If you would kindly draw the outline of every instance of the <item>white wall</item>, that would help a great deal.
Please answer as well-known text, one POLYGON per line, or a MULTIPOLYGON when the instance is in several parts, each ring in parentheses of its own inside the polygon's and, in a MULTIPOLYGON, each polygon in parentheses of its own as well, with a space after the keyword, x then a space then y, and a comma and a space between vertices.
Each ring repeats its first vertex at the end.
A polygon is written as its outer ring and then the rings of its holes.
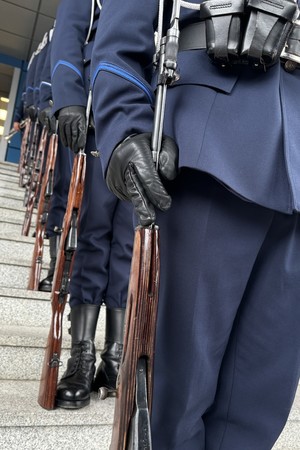
POLYGON ((15 105, 15 104, 21 72, 21 69, 17 68, 14 68, 14 71, 10 90, 8 107, 6 120, 4 126, 4 131, 3 136, 0 137, 0 162, 5 161, 8 143, 3 137, 8 134, 11 127, 15 105))

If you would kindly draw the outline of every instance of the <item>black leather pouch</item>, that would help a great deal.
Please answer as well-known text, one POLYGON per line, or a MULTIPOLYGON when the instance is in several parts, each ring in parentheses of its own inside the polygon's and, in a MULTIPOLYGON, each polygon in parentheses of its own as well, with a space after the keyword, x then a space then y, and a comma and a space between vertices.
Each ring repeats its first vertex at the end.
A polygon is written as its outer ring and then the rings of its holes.
POLYGON ((249 63, 256 67, 266 68, 276 63, 279 59, 293 25, 298 15, 298 5, 292 0, 247 0, 247 8, 250 13, 243 40, 241 55, 247 59, 249 63))
POLYGON ((230 1, 224 0, 209 0, 202 3, 200 9, 200 19, 205 20, 206 28, 206 41, 207 53, 213 61, 222 65, 227 65, 238 60, 240 50, 242 34, 242 19, 244 12, 244 0, 234 0, 230 1))
POLYGON ((287 40, 284 48, 281 54, 281 60, 284 64, 284 68, 288 71, 292 71, 300 67, 300 22, 298 19, 293 25, 292 29, 287 40))

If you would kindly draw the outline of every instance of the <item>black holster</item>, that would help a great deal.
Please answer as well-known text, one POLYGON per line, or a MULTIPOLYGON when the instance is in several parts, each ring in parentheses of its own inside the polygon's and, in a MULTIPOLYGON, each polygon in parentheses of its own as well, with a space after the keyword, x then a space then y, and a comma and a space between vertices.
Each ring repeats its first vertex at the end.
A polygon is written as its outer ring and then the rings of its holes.
POLYGON ((241 53, 241 57, 246 57, 249 63, 256 67, 261 67, 266 68, 273 65, 278 61, 290 33, 292 29, 293 23, 296 19, 298 15, 298 5, 292 0, 247 0, 247 7, 249 11, 249 17, 244 35, 241 53))
POLYGON ((204 20, 206 25, 206 45, 207 53, 213 61, 222 65, 226 65, 237 60, 239 55, 242 37, 242 19, 244 12, 244 0, 234 0, 230 1, 218 0, 209 0, 202 3, 200 9, 200 20, 204 20))
POLYGON ((285 71, 291 72, 300 66, 300 22, 298 19, 293 25, 292 30, 290 34, 283 50, 281 54, 281 60, 284 64, 285 71))

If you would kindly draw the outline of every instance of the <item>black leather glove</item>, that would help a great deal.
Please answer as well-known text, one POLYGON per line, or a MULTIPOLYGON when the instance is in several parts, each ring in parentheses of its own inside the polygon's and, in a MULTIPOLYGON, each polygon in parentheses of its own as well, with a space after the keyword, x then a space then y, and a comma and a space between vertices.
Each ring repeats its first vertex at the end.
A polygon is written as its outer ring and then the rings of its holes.
POLYGON ((85 147, 87 134, 86 119, 86 108, 82 106, 68 106, 70 107, 65 107, 59 110, 58 114, 59 130, 61 140, 64 146, 68 147, 76 153, 81 149, 85 147))
POLYGON ((35 121, 37 116, 36 107, 35 109, 34 105, 32 105, 26 108, 26 115, 28 115, 31 120, 34 121, 35 121))
POLYGON ((165 189, 159 175, 168 180, 172 180, 176 177, 178 170, 178 148, 174 140, 169 137, 163 136, 162 145, 159 157, 158 171, 156 170, 151 151, 151 133, 144 133, 130 136, 117 146, 112 154, 108 167, 106 176, 106 180, 108 187, 115 195, 121 199, 131 201, 139 218, 141 225, 146 226, 150 225, 155 222, 155 207, 163 211, 169 209, 171 205, 171 198, 165 189))
POLYGON ((51 107, 46 107, 46 108, 38 112, 38 118, 42 125, 46 127, 48 133, 51 134, 55 133, 56 129, 56 120, 51 111, 51 107))

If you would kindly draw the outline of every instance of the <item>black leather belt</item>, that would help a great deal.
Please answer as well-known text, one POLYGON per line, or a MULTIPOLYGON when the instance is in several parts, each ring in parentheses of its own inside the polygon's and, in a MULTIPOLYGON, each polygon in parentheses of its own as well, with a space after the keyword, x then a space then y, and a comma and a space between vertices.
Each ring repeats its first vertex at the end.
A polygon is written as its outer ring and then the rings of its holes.
POLYGON ((206 30, 205 21, 197 22, 189 25, 180 30, 179 41, 179 51, 183 51, 197 49, 206 49, 206 30))
MULTIPOLYGON (((200 21, 189 25, 180 30, 179 41, 179 52, 183 51, 201 49, 206 49, 206 26, 205 21, 200 21)), ((289 50, 294 50, 294 52, 297 56, 296 62, 293 57, 288 58, 288 54, 285 60, 285 55, 282 55, 281 61, 284 65, 285 71, 292 72, 296 69, 300 69, 300 21, 299 23, 299 28, 294 30, 293 39, 294 35, 298 45, 297 50, 293 48, 295 44, 290 38, 289 45, 289 50)))

